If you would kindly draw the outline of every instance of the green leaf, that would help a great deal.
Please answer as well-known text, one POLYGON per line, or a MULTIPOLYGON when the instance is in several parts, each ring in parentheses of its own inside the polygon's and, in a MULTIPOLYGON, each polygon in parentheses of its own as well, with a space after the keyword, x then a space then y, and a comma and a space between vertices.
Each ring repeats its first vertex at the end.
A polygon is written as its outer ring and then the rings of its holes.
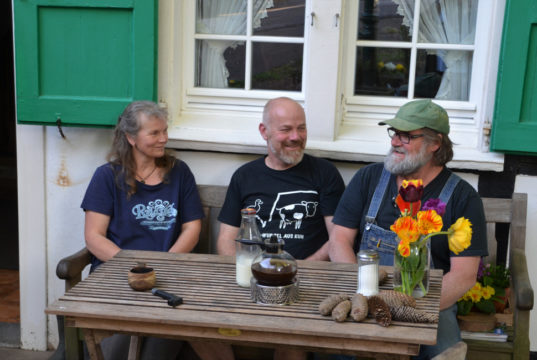
POLYGON ((488 314, 495 313, 495 308, 493 302, 489 299, 487 300, 482 300, 474 305, 482 312, 488 314))

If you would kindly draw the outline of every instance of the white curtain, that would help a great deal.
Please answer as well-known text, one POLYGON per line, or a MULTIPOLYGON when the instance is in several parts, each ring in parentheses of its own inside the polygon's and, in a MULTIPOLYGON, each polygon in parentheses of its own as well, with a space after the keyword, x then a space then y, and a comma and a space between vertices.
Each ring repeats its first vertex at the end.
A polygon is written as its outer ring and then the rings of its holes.
MULTIPOLYGON (((239 35, 245 35, 247 22, 247 0, 199 0, 198 4, 196 24, 196 32, 204 34, 239 35)), ((207 40, 201 40, 198 55, 202 59, 196 59, 199 65, 198 71, 199 81, 199 85, 203 87, 224 88, 228 86, 228 82, 229 72, 225 64, 224 52, 227 48, 237 46, 238 41, 207 40)), ((274 6, 272 0, 254 0, 253 5, 253 25, 254 29, 261 26, 261 19, 267 17, 266 9, 274 6)))
MULTIPOLYGON (((475 30, 478 0, 422 0, 420 7, 419 42, 463 44, 473 44, 475 36, 475 30)), ((441 58, 446 66, 440 86, 435 99, 468 100, 469 92, 472 52, 468 51, 445 50, 437 51, 426 50, 430 54, 435 54, 441 58)), ((409 27, 409 31, 412 32, 415 0, 391 0, 398 5, 398 13, 404 17, 403 24, 409 27)))

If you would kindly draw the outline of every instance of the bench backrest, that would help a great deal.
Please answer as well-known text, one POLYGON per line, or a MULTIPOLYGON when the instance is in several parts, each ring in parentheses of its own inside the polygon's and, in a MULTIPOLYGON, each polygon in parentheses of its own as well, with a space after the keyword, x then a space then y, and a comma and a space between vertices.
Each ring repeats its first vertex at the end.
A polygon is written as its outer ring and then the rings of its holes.
POLYGON ((507 241, 507 254, 512 248, 525 249, 526 227, 527 201, 527 194, 519 193, 514 193, 512 199, 486 198, 482 198, 484 207, 487 226, 487 236, 489 256, 483 260, 486 262, 494 263, 498 262, 503 263, 508 262, 509 256, 498 260, 498 246, 502 245, 502 241, 507 241), (498 224, 510 224, 508 239, 502 239, 500 234, 498 234, 498 224))
MULTIPOLYGON (((512 199, 488 198, 482 198, 483 202, 487 227, 487 236, 489 256, 483 260, 486 262, 496 263, 498 254, 498 247, 503 245, 505 249, 516 248, 525 249, 526 228, 527 194, 518 193, 514 193, 512 199), (509 229, 509 235, 507 239, 503 239, 500 231, 498 231, 498 224, 505 224, 509 229)), ((200 253, 216 253, 216 243, 219 227, 217 218, 225 198, 227 186, 205 185, 198 185, 201 200, 205 213, 205 217, 202 223, 202 229, 199 243, 194 251, 200 253)), ((505 263, 509 257, 505 254, 501 255, 500 262, 505 263)))
POLYGON ((219 229, 219 225, 217 219, 219 213, 225 198, 227 186, 206 185, 197 185, 205 215, 205 217, 202 221, 202 227, 198 244, 194 250, 197 253, 216 253, 216 242, 219 229))

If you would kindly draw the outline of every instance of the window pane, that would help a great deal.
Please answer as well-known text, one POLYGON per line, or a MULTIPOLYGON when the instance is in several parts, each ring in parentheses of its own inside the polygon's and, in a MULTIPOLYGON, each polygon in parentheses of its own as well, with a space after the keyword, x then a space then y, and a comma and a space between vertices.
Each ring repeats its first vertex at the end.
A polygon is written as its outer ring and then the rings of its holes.
POLYGON ((359 2, 358 40, 403 41, 407 42, 411 40, 409 32, 408 24, 404 24, 403 17, 397 13, 397 4, 391 0, 364 0, 359 2))
POLYGON ((211 0, 198 0, 196 8, 196 32, 199 34, 214 34, 237 35, 246 35, 246 10, 247 0, 235 0, 231 1, 211 0))
POLYGON ((441 50, 419 50, 416 72, 415 89, 415 97, 433 98, 447 100, 468 101, 469 97, 473 52, 469 51, 441 50))
MULTIPOLYGON (((477 10, 478 0, 450 1, 422 0, 420 8, 419 42, 438 43, 463 44, 474 44, 477 10)), ((413 14, 405 14, 405 19, 408 17, 412 18, 413 14)))
POLYGON ((280 90, 301 91, 302 79, 302 68, 303 44, 263 43, 253 43, 252 60, 252 89, 280 90))
POLYGON ((244 72, 245 66, 244 51, 232 51, 240 47, 244 48, 244 42, 234 41, 200 40, 196 40, 196 71, 195 86, 200 87, 223 88, 232 87, 236 87, 238 81, 244 82, 244 72))
POLYGON ((410 49, 362 47, 357 47, 356 62, 355 95, 403 96, 405 96, 408 83, 408 72, 410 60, 410 49), (400 93, 404 90, 405 94, 400 93))
POLYGON ((274 7, 265 10, 267 0, 259 0, 254 2, 253 35, 277 36, 300 37, 304 36, 305 0, 274 0, 274 7))

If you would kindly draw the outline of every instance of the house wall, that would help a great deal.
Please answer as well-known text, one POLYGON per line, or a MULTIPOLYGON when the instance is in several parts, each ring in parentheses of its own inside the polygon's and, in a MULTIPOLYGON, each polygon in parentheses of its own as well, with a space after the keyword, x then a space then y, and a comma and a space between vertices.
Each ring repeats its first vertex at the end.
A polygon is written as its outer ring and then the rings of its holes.
MULTIPOLYGON (((83 212, 79 207, 86 188, 96 167, 104 162, 107 151, 111 143, 112 131, 108 129, 64 128, 66 139, 62 139, 55 127, 17 125, 17 156, 18 164, 20 249, 21 299, 21 343, 23 348, 40 350, 57 346, 57 327, 55 317, 45 317, 44 312, 46 305, 60 297, 64 292, 64 284, 55 275, 56 264, 61 258, 78 250, 84 246, 83 233, 83 212)), ((458 173, 475 187, 485 192, 500 189, 529 193, 528 219, 535 218, 537 211, 537 176, 518 174, 521 170, 531 174, 537 167, 533 165, 533 158, 507 160, 510 170, 502 173, 458 173), (530 164, 517 168, 517 164, 523 163, 526 159, 531 159, 530 164)), ((178 151, 177 156, 186 162, 193 171, 198 184, 226 185, 235 169, 245 162, 254 159, 258 155, 182 151, 178 151)), ((537 249, 537 223, 528 221, 526 254, 535 254, 537 249)), ((363 164, 344 162, 335 162, 346 183, 363 164)), ((537 351, 537 320, 533 316, 530 329, 531 351, 537 351)), ((530 275, 533 285, 537 284, 537 263, 528 261, 530 275)))

